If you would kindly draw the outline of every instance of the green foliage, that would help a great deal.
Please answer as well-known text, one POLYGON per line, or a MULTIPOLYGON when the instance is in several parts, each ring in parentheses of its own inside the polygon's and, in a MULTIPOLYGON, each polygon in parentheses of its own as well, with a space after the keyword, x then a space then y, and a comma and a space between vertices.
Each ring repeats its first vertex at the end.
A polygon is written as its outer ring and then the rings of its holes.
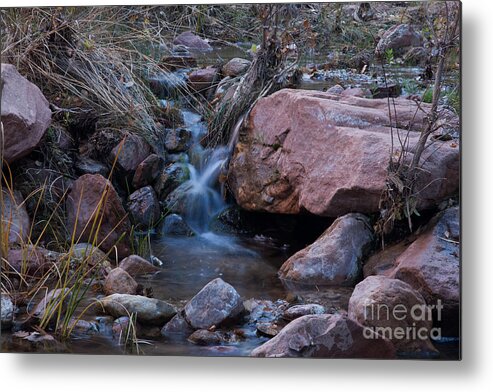
POLYGON ((446 93, 444 97, 446 103, 449 107, 453 109, 456 114, 459 114, 461 106, 460 95, 456 88, 454 88, 454 89, 446 93))
POLYGON ((419 93, 420 87, 419 83, 416 80, 412 79, 407 79, 402 82, 402 84, 403 88, 407 94, 411 95, 415 95, 419 93))
POLYGON ((394 62, 394 53, 392 48, 390 48, 386 50, 384 54, 385 62, 388 64, 393 64, 394 62))

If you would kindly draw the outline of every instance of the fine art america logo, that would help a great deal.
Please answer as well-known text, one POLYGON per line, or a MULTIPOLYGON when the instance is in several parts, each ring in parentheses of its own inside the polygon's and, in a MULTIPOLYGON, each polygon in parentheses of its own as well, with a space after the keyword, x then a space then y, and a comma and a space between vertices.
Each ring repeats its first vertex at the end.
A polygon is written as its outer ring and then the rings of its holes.
POLYGON ((380 339, 385 338, 391 340, 426 340, 430 338, 434 340, 441 339, 441 328, 436 327, 432 327, 434 318, 438 321, 442 320, 443 303, 438 299, 436 305, 416 304, 410 307, 403 304, 397 304, 391 307, 385 304, 380 304, 374 303, 366 306, 364 314, 364 330, 363 334, 366 339, 380 339))

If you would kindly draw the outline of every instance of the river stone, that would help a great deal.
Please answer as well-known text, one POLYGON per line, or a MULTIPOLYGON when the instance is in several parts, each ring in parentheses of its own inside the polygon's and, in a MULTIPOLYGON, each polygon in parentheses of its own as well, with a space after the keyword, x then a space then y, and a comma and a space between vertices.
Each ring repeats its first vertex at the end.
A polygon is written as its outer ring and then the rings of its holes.
MULTIPOLYGON (((308 212, 318 216, 338 217, 350 212, 378 213, 382 192, 387 188, 389 158, 392 142, 387 99, 367 99, 306 90, 283 89, 258 101, 250 113, 246 127, 240 136, 229 166, 228 184, 239 206, 246 210, 285 214, 298 214, 308 212)), ((423 168, 418 174, 417 187, 420 191, 417 208, 419 210, 438 206, 445 199, 456 194, 459 188, 459 176, 460 150, 458 141, 429 141, 434 143, 422 155, 423 168)), ((430 104, 418 103, 404 98, 398 98, 393 101, 393 118, 398 120, 393 129, 394 134, 407 135, 409 129, 409 148, 406 155, 410 160, 422 129, 426 126, 430 104)), ((394 145, 394 153, 401 149, 394 145)))
POLYGON ((147 229, 154 226, 157 223, 161 216, 159 202, 156 194, 154 190, 151 186, 147 186, 136 191, 129 196, 129 203, 128 207, 132 220, 136 226, 143 229, 147 229))
POLYGON ((335 358, 395 358, 395 349, 391 342, 385 339, 366 339, 363 334, 363 326, 341 314, 325 315, 309 315, 298 318, 290 323, 276 336, 251 352, 251 356, 258 357, 302 357, 335 358))
POLYGON ((11 298, 7 294, 1 293, 1 305, 0 309, 1 315, 0 320, 1 330, 5 330, 10 329, 13 321, 14 313, 15 308, 11 298))
POLYGON ((107 259, 106 254, 97 247, 89 243, 79 243, 72 246, 68 253, 64 254, 64 257, 70 257, 74 261, 80 263, 82 262, 87 264, 92 267, 95 266, 100 266, 106 268, 110 265, 107 259))
POLYGON ((435 216, 425 229, 418 237, 395 261, 396 267, 390 277, 402 280, 418 291, 429 305, 437 305, 439 300, 444 307, 441 320, 434 321, 441 326, 443 332, 458 337, 460 327, 460 211, 458 206, 447 209, 435 216))
POLYGON ((1 198, 1 204, 0 215, 2 228, 9 231, 8 240, 8 244, 25 244, 30 232, 30 228, 31 224, 29 216, 27 212, 23 198, 20 192, 16 191, 12 193, 2 189, 1 198))
POLYGON ((194 344, 201 345, 216 345, 221 343, 223 339, 220 333, 216 331, 211 331, 204 329, 199 329, 191 334, 188 338, 188 341, 194 344))
POLYGON ((227 77, 235 77, 243 74, 247 71, 251 64, 250 60, 239 58, 234 58, 229 61, 223 66, 222 71, 223 75, 227 77))
POLYGON ((129 315, 130 314, 136 314, 137 321, 143 324, 149 324, 159 326, 161 326, 172 318, 176 313, 176 309, 171 305, 164 301, 139 295, 119 294, 113 294, 102 299, 101 304, 105 312, 116 318, 129 315))
POLYGON ((216 78, 217 73, 217 69, 212 67, 200 69, 191 72, 188 76, 188 85, 191 90, 198 92, 206 92, 213 84, 216 78))
POLYGON ((46 257, 47 251, 40 247, 36 247, 29 245, 21 248, 11 249, 8 250, 7 257, 8 265, 5 265, 4 271, 13 270, 17 273, 33 275, 40 275, 48 269, 48 261, 46 257))
POLYGON ((105 294, 109 295, 117 293, 122 294, 136 294, 138 287, 137 282, 123 269, 118 267, 110 271, 104 282, 103 289, 105 294))
POLYGON ((283 317, 288 320, 293 320, 300 317, 307 315, 322 314, 326 313, 325 309, 322 305, 316 304, 306 304, 302 305, 296 305, 289 308, 284 312, 283 317))
POLYGON ((161 157, 156 154, 151 154, 138 165, 135 172, 133 179, 132 184, 135 189, 138 189, 148 185, 152 185, 159 176, 161 172, 164 165, 164 161, 161 157))
POLYGON ((165 139, 165 146, 168 151, 172 153, 176 153, 185 151, 189 148, 192 138, 192 133, 188 130, 184 128, 178 128, 176 129, 168 129, 165 139))
POLYGON ((181 312, 177 313, 168 323, 167 322, 161 330, 161 335, 169 338, 181 336, 188 336, 194 332, 194 330, 187 321, 181 312))
POLYGON ((423 40, 422 36, 414 30, 413 26, 406 24, 400 24, 391 27, 383 34, 376 47, 375 52, 378 56, 383 56, 387 50, 392 49, 394 56, 402 56, 409 48, 422 46, 423 40))
POLYGON ((162 230, 163 234, 168 235, 185 236, 189 236, 193 235, 193 231, 183 219, 182 217, 176 214, 169 214, 164 220, 163 228, 162 230))
POLYGON ((89 157, 83 155, 81 156, 77 156, 75 163, 75 168, 78 174, 82 175, 87 174, 99 174, 106 178, 109 174, 109 168, 104 164, 89 157))
POLYGON ((129 275, 134 276, 144 274, 151 274, 161 270, 145 259, 137 255, 130 255, 120 262, 119 267, 127 272, 129 275))
MULTIPOLYGON (((410 353, 418 352, 429 353, 437 353, 429 338, 432 326, 432 316, 426 314, 424 319, 412 317, 412 308, 418 308, 425 309, 426 303, 422 296, 408 284, 397 279, 393 279, 383 276, 370 276, 357 284, 349 301, 348 316, 371 330, 373 330, 392 341, 399 352, 410 353), (402 336, 396 336, 397 330, 406 330, 414 327, 418 330, 423 328, 426 332, 425 339, 402 336), (394 308, 398 312, 394 314, 394 308)), ((422 315, 422 311, 416 314, 422 315)))
POLYGON ((205 40, 194 34, 190 31, 186 31, 178 35, 173 41, 173 45, 182 45, 190 49, 204 51, 209 51, 213 49, 205 40))
POLYGON ((71 290, 67 288, 63 289, 56 289, 52 290, 45 295, 38 303, 35 307, 32 313, 35 318, 42 319, 49 319, 52 321, 56 319, 59 313, 60 305, 62 310, 62 315, 65 311, 66 307, 72 296, 71 290))
POLYGON ((117 193, 110 182, 100 175, 95 175, 87 174, 78 178, 74 183, 66 201, 67 219, 67 226, 71 232, 75 229, 75 237, 82 241, 90 241, 98 244, 101 249, 105 252, 113 251, 115 245, 118 251, 118 256, 123 258, 130 254, 130 241, 129 236, 131 225, 129 220, 117 193), (98 237, 95 241, 93 237, 95 232, 93 228, 99 226, 98 237), (100 208, 101 204, 102 199, 104 207, 100 208))
POLYGON ((179 163, 174 163, 163 170, 161 174, 154 185, 154 188, 160 200, 164 199, 176 188, 181 184, 189 179, 189 173, 187 169, 183 164, 179 163))
POLYGON ((232 319, 240 314, 243 309, 243 305, 239 294, 232 286, 225 282, 220 278, 216 278, 203 287, 187 304, 184 310, 187 321, 196 329, 207 329, 213 326, 217 326, 227 320, 232 319))
POLYGON ((3 125, 3 133, 0 133, 0 145, 3 145, 3 158, 7 163, 11 163, 16 160, 29 154, 40 142, 51 122, 51 112, 48 102, 38 87, 19 74, 16 68, 13 65, 1 63, 1 121, 3 125))
POLYGON ((279 276, 283 279, 311 285, 324 284, 342 286, 353 285, 361 274, 362 266, 362 261, 373 241, 373 233, 368 218, 361 214, 348 214, 335 220, 333 224, 312 244, 293 255, 282 265, 279 271, 279 276))
MULTIPOLYGON (((118 145, 113 148, 110 154, 110 163, 117 162, 117 168, 125 175, 133 175, 139 164, 151 154, 151 149, 147 142, 141 137, 137 135, 129 133, 122 139, 118 145)), ((131 176, 130 180, 132 180, 131 176)))

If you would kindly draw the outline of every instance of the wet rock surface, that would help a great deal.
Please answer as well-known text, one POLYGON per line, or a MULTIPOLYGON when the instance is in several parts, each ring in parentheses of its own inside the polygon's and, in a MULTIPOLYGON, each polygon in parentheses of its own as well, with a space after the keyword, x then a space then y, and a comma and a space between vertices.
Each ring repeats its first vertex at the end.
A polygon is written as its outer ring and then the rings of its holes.
POLYGON ((164 164, 164 160, 159 156, 155 154, 151 154, 146 158, 137 166, 132 182, 133 188, 138 189, 144 187, 148 185, 152 185, 159 176, 163 168, 164 164))
POLYGON ((147 260, 137 255, 130 255, 121 261, 119 265, 120 268, 126 271, 129 275, 134 276, 145 274, 151 274, 161 270, 155 266, 147 260))
POLYGON ((313 244, 291 256, 284 264, 279 271, 279 276, 283 279, 310 284, 325 284, 342 286, 354 284, 361 274, 363 259, 374 239, 373 234, 368 218, 361 214, 348 214, 336 220, 313 244))
POLYGON ((136 314, 137 320, 143 324, 147 324, 161 326, 172 318, 177 313, 175 308, 167 302, 138 295, 120 294, 113 294, 102 299, 101 304, 105 312, 116 318, 129 315, 130 314, 136 314))
POLYGON ((210 282, 187 303, 184 310, 187 321, 196 329, 206 329, 213 326, 217 326, 228 319, 232 319, 237 316, 243 310, 243 306, 240 296, 233 287, 218 277, 210 282))
POLYGON ((129 196, 129 200, 128 207, 132 220, 137 227, 144 229, 154 226, 157 223, 161 216, 159 202, 156 194, 154 190, 151 186, 147 186, 136 191, 129 196))
POLYGON ((0 320, 1 330, 7 330, 11 328, 14 316, 15 307, 13 303, 11 298, 7 294, 1 293, 1 304, 0 308, 1 314, 0 320))
POLYGON ((121 142, 111 150, 110 159, 110 163, 117 162, 117 168, 125 175, 133 175, 139 164, 151 154, 151 149, 147 142, 139 136, 130 133, 125 135, 121 142))
POLYGON ((308 315, 323 314, 327 312, 324 307, 318 304, 305 304, 303 305, 296 305, 289 308, 283 313, 283 318, 289 320, 293 320, 300 317, 308 315))
POLYGON ((368 340, 363 337, 363 326, 341 314, 335 315, 309 315, 298 318, 290 323, 275 337, 252 351, 251 356, 258 357, 300 357, 343 358, 395 358, 395 349, 390 341, 383 339, 368 340))
POLYGON ((182 217, 176 214, 170 214, 164 219, 163 228, 162 230, 164 234, 182 236, 189 236, 193 235, 193 231, 183 219, 182 217))

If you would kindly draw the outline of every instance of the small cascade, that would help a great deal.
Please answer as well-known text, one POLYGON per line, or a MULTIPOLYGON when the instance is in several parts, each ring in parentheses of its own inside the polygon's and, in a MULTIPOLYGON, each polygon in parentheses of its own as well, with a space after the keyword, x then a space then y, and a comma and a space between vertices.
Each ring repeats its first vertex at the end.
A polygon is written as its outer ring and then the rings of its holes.
POLYGON ((183 185, 186 190, 184 219, 197 234, 203 234, 208 232, 210 223, 214 217, 226 208, 226 204, 221 195, 218 181, 220 174, 224 171, 229 158, 229 150, 225 147, 221 147, 214 149, 204 149, 196 145, 192 154, 192 161, 187 165, 190 175, 190 179, 183 185))

